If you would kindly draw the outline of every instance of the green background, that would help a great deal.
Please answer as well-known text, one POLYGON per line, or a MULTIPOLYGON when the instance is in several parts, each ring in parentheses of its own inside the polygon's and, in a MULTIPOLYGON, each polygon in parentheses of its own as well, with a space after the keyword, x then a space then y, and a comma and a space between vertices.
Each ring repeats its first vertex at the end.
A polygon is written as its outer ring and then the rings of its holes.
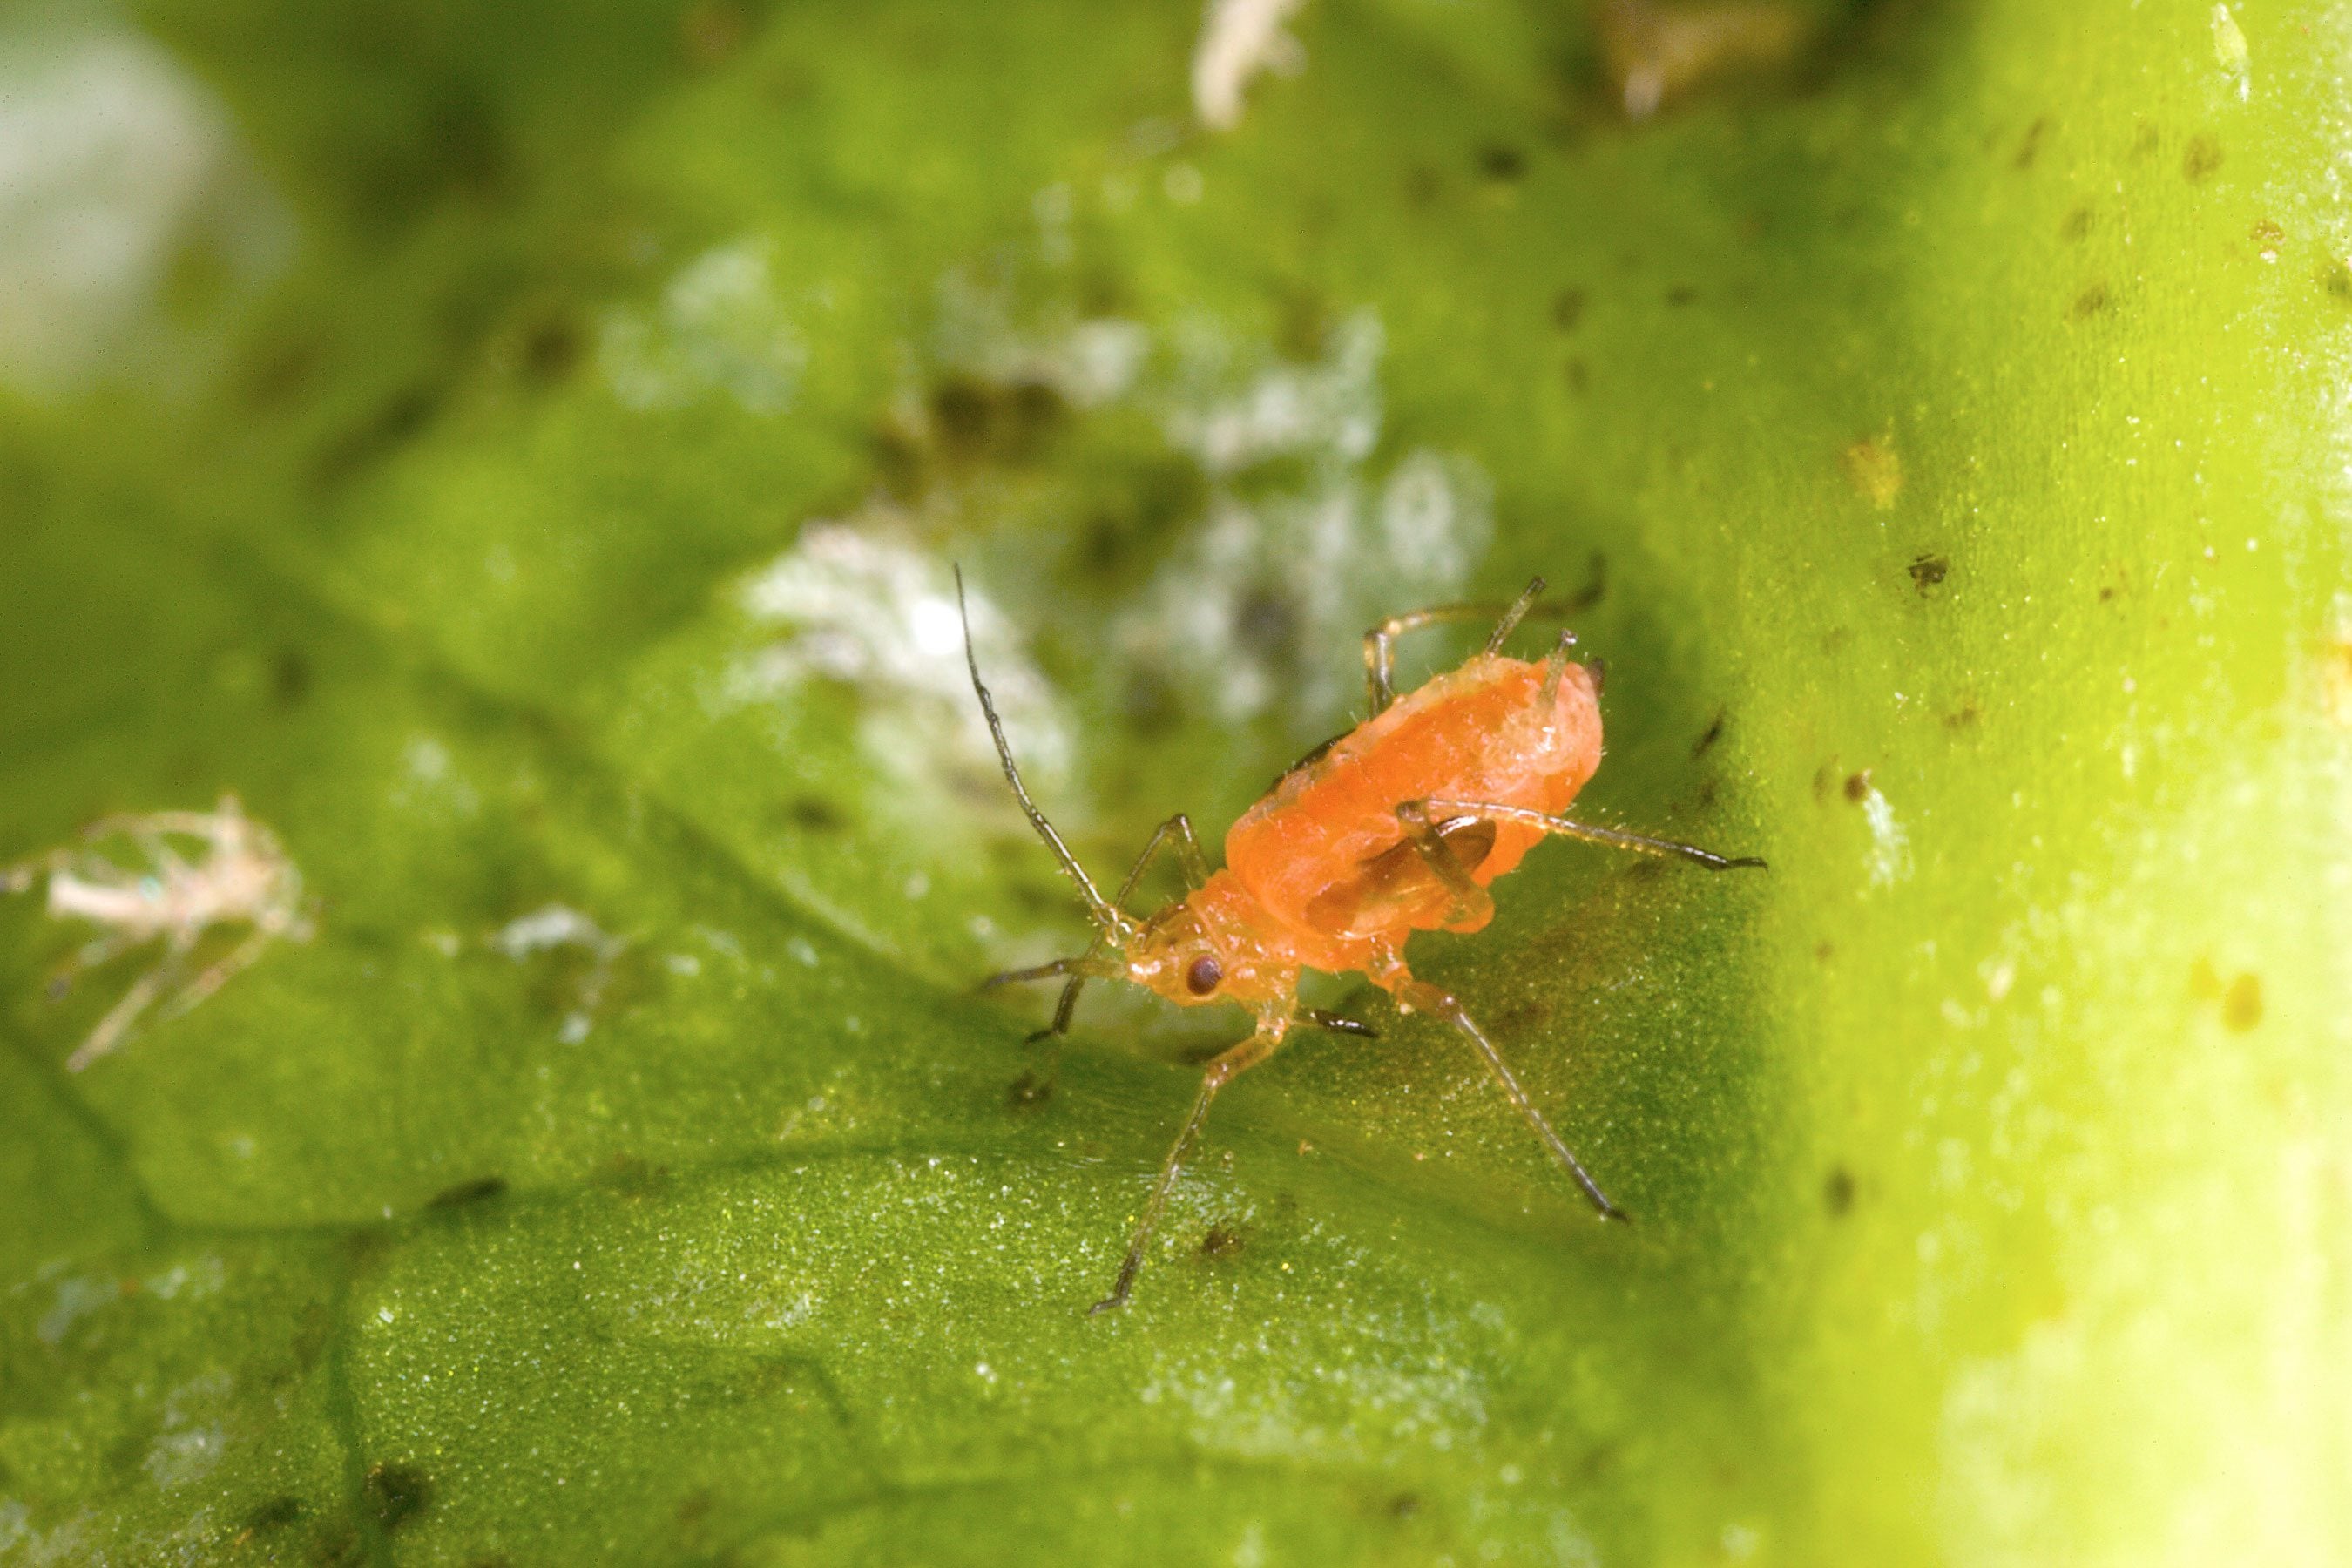
MULTIPOLYGON (((1233 133, 1190 125, 1191 4, 439 5, 160 1, 12 22, 0 71, 142 28, 231 147, 139 308, 0 395, 0 856, 32 855, 107 811, 202 807, 229 789, 286 840, 321 928, 80 1076, 61 1064, 139 961, 43 996, 77 935, 26 897, 0 905, 0 1563, 2328 1563, 2352 1552, 2352 1247, 2346 742, 2352 725, 2352 6, 2245 0, 2241 58, 2199 0, 1822 5, 1797 58, 1633 125, 1612 111, 1591 20, 1531 0, 1312 0, 1302 74, 1261 81, 1233 133), (1305 1037, 1225 1096, 1130 1311, 1087 1319, 1221 1018, 1094 996, 1046 1096, 1034 999, 974 995, 973 977, 1085 935, 931 660, 867 679, 759 664, 803 645, 746 607, 747 586, 841 519, 936 591, 959 559, 1002 617, 982 655, 1028 687, 1013 729, 1085 858, 1108 875, 1171 809, 1221 828, 1304 746, 1349 721, 1358 629, 1421 596, 1510 594, 1534 572, 1601 593, 1576 627, 1611 664, 1595 818, 1770 858, 1769 875, 1721 879, 1554 845, 1503 886, 1489 931, 1416 943, 1416 967, 1461 993, 1636 1225, 1597 1226, 1456 1042, 1342 981, 1323 994, 1382 1037, 1305 1037), (1269 384, 1301 394, 1315 429, 1260 461, 1221 468, 1187 447, 1184 422, 1269 384), (614 945, 509 957, 495 934, 554 901, 593 917, 614 945), (1436 498, 1459 559, 1418 564, 1380 521, 1407 493, 1436 498), (1091 399, 1057 359, 1091 322, 1136 356, 1117 394, 1091 399), (1261 547, 1219 557, 1214 521, 1239 507, 1261 547)), ((853 615, 834 631, 884 659, 905 628, 853 615)))

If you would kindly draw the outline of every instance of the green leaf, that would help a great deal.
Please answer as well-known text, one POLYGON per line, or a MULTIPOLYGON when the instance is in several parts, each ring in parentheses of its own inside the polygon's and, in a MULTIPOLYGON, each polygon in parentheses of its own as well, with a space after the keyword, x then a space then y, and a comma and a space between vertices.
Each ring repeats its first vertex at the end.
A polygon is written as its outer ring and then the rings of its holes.
MULTIPOLYGON (((0 87, 51 114, 19 235, 55 236, 56 190, 110 207, 141 263, 67 286, 34 239, 0 243, 0 857, 35 857, 110 811, 203 810, 233 791, 301 869, 318 927, 78 1075, 62 1064, 153 953, 117 957, 55 1001, 44 980, 93 933, 22 897, 0 906, 0 1562, 2328 1563, 2352 1552, 2345 787, 2352 699, 2343 58, 2352 17, 2316 2, 1761 5, 1733 25, 1790 40, 1750 75, 1675 78, 1657 116, 1625 120, 1624 39, 1652 7, 1324 0, 1297 16, 1305 70, 1255 81, 1234 131, 1196 130, 1187 93, 1199 7, 1072 5, 336 8, 152 3, 146 46, 74 17, 11 26, 0 87), (1460 994, 1635 1225, 1599 1226, 1455 1039, 1346 976, 1314 993, 1381 1037, 1304 1036, 1223 1094, 1126 1312, 1089 1318, 1225 1016, 1094 993, 1061 1059, 1021 1043, 1052 1000, 974 993, 985 973, 1075 950, 1085 925, 1006 795, 962 681, 949 566, 973 584, 980 652, 1039 796, 1102 879, 1179 808, 1210 837, 1359 708, 1357 636, 1378 616, 1552 577, 1608 671, 1609 759, 1580 805, 1594 819, 1770 858, 1760 878, 1539 848, 1479 936, 1417 941, 1415 969, 1460 994), (110 81, 154 118, 94 114, 110 81)), ((1469 646, 1436 632, 1407 655, 1415 679, 1469 646)))

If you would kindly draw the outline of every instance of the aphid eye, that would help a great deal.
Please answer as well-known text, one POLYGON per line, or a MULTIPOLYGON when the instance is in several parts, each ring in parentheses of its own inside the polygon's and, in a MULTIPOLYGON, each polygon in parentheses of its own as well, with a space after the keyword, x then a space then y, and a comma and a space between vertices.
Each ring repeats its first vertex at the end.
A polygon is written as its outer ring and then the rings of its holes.
POLYGON ((1194 995, 1207 995, 1216 989, 1222 979, 1221 968, 1215 957, 1204 955, 1193 961, 1186 973, 1186 985, 1194 995))

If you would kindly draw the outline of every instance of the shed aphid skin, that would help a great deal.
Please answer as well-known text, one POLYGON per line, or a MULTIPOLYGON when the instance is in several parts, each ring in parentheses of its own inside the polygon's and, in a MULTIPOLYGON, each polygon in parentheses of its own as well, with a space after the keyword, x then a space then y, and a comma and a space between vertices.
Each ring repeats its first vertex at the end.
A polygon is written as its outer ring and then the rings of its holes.
POLYGON ((1565 606, 1538 605, 1545 582, 1539 577, 1510 605, 1449 605, 1395 616, 1367 633, 1363 643, 1370 718, 1294 766, 1226 835, 1224 869, 1210 873, 1187 816, 1172 816, 1150 837, 1115 899, 1106 899, 1026 792, 965 631, 969 674, 1016 801, 1086 904, 1097 934, 1081 955, 991 977, 988 984, 1060 977, 1065 986, 1047 1035, 1065 1033, 1086 979, 1126 979, 1182 1005, 1235 1002, 1255 1016, 1255 1033, 1208 1062, 1197 1099, 1160 1169, 1112 1289, 1093 1312, 1125 1306, 1181 1168, 1221 1088, 1274 1054, 1296 1023, 1369 1035, 1364 1026, 1298 1005, 1300 971, 1362 972, 1406 1013, 1427 1012, 1460 1030, 1538 1137, 1604 1218, 1625 1219, 1531 1100, 1496 1047, 1454 995, 1411 974, 1402 950, 1415 931, 1478 931, 1495 912, 1486 888, 1549 835, 1686 860, 1717 872, 1765 862, 1574 821, 1561 815, 1601 759, 1599 666, 1571 659, 1572 632, 1538 662, 1521 661, 1501 652, 1512 631, 1530 614, 1558 615, 1565 606), (1404 633, 1444 622, 1483 619, 1501 616, 1483 651, 1400 700, 1392 687, 1394 643, 1404 633), (1172 845, 1191 891, 1141 921, 1123 907, 1159 852, 1172 845))
POLYGON ((116 1047, 148 1010, 164 996, 162 1018, 176 1016, 205 1000, 281 937, 308 941, 314 930, 304 907, 300 874, 274 833, 245 816, 235 795, 224 795, 214 813, 173 812, 109 816, 84 830, 81 847, 62 848, 0 871, 0 893, 22 892, 46 875, 47 915, 83 920, 101 928, 103 933, 79 949, 50 981, 50 994, 61 996, 80 974, 135 948, 160 941, 163 950, 66 1061, 68 1070, 79 1071, 116 1047), (242 941, 191 978, 186 970, 201 941, 214 928, 233 923, 251 928, 242 941), (143 868, 129 868, 93 847, 111 837, 129 841, 146 860, 143 868), (173 838, 197 841, 205 851, 192 861, 173 847, 173 838))

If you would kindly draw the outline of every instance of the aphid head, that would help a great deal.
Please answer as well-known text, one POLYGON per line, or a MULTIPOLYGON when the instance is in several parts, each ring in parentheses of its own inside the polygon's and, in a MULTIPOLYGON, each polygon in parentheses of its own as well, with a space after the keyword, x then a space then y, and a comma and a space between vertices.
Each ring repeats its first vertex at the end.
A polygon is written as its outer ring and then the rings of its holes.
POLYGON ((1164 908, 1141 928, 1125 956, 1124 977, 1180 1005, 1194 1005, 1234 999, 1231 993, 1234 984, 1245 978, 1234 959, 1213 941, 1207 926, 1188 901, 1164 908))
POLYGON ((1123 977, 1181 1005, 1230 1002, 1255 1008, 1287 1005, 1296 999, 1297 963, 1264 936, 1265 912, 1230 873, 1219 872, 1182 901, 1161 910, 1141 927, 1122 957, 1123 977))

